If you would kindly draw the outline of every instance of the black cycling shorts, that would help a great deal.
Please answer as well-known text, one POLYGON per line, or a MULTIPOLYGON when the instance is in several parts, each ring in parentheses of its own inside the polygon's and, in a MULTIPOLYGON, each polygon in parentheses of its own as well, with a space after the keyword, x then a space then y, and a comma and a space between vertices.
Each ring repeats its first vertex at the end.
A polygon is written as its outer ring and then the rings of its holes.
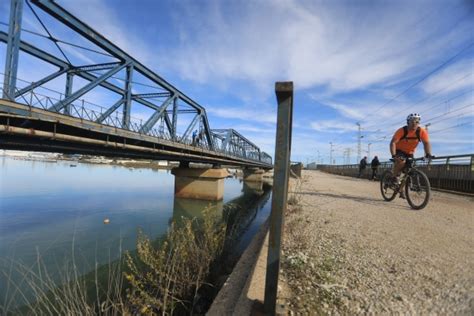
POLYGON ((408 154, 403 151, 397 149, 396 152, 395 156, 401 158, 405 159, 409 158, 413 158, 413 154, 408 154))

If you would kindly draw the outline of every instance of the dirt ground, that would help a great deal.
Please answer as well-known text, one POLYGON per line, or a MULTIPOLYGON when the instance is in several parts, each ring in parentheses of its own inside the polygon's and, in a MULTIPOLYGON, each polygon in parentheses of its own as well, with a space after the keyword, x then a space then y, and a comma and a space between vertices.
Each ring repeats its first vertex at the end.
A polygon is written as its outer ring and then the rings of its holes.
POLYGON ((473 198, 434 191, 427 207, 418 211, 412 210, 404 200, 397 198, 391 202, 383 202, 378 182, 332 175, 316 171, 304 170, 302 179, 293 184, 288 200, 292 205, 285 219, 285 234, 283 238, 281 273, 281 288, 286 289, 279 294, 289 314, 426 314, 474 314, 474 217, 473 198))

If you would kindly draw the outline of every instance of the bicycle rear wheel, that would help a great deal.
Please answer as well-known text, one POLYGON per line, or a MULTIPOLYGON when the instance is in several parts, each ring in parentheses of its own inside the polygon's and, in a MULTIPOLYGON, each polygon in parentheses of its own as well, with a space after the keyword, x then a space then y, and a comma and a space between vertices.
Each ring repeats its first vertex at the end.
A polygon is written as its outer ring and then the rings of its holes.
POLYGON ((398 193, 398 189, 397 188, 393 182, 393 174, 391 171, 387 170, 382 175, 380 183, 380 185, 381 193, 385 201, 391 201, 395 198, 397 193, 398 193))
POLYGON ((430 196, 431 191, 430 184, 428 177, 421 171, 417 170, 413 170, 408 173, 405 187, 405 191, 407 199, 408 204, 414 209, 419 210, 424 208, 428 204, 430 196))

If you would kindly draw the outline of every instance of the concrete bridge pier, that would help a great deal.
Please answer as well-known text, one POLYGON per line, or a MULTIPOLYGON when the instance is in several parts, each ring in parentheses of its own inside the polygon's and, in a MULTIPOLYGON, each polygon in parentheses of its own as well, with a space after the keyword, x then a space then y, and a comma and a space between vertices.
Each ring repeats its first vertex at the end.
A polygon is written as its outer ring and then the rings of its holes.
POLYGON ((262 195, 264 194, 263 185, 263 181, 257 182, 244 181, 243 186, 243 190, 244 194, 249 194, 262 195))
POLYGON ((262 182, 263 180, 263 175, 265 171, 263 169, 251 168, 247 168, 243 169, 243 180, 246 182, 262 182))
POLYGON ((188 168, 182 165, 179 166, 181 167, 172 169, 171 173, 175 176, 175 197, 180 198, 186 198, 202 200, 218 201, 223 199, 224 189, 224 180, 228 174, 227 169, 221 168, 188 168))

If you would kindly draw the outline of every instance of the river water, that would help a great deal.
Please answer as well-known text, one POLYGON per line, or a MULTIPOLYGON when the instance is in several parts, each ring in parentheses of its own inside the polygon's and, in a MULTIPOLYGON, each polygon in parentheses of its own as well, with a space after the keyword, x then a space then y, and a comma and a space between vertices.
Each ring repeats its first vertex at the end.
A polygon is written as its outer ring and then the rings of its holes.
MULTIPOLYGON (((66 262, 71 262, 74 258, 74 263, 82 274, 92 271, 95 266, 116 260, 124 250, 135 250, 138 227, 152 240, 165 234, 172 220, 182 216, 199 216, 204 208, 222 209, 223 204, 243 200, 250 193, 238 179, 231 178, 225 179, 225 189, 224 200, 220 202, 209 202, 174 198, 174 177, 169 170, 138 169, 119 166, 86 164, 64 161, 53 162, 18 160, 9 157, 0 157, 0 305, 5 306, 15 290, 10 281, 16 284, 21 284, 21 275, 15 272, 20 267, 37 268, 39 262, 53 277, 60 272, 66 262), (109 224, 104 224, 105 219, 109 220, 109 224)), ((268 195, 260 204, 255 206, 255 210, 247 222, 235 247, 242 251, 268 215, 270 207, 268 195)))

